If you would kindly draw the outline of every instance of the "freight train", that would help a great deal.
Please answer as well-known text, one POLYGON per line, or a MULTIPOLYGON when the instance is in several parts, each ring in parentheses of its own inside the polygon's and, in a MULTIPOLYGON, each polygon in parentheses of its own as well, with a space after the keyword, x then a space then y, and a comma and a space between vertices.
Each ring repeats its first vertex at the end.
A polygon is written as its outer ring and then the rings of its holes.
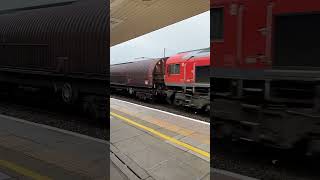
POLYGON ((83 110, 90 113, 94 118, 106 118, 109 74, 109 1, 101 0, 79 0, 74 1, 34 7, 11 10, 0 12, 0 80, 1 88, 6 89, 6 91, 11 92, 18 88, 29 89, 27 88, 52 90, 58 95, 61 100, 67 104, 82 104, 83 110))
POLYGON ((211 82, 213 87, 211 91, 212 105, 212 134, 218 138, 229 138, 248 141, 283 149, 298 149, 310 154, 320 151, 320 45, 320 23, 320 3, 316 0, 257 0, 211 0, 211 46, 212 50, 211 73, 211 82))
POLYGON ((147 59, 139 61, 110 65, 110 83, 111 91, 121 91, 144 100, 148 100, 165 99, 168 103, 180 106, 188 107, 209 112, 210 110, 210 82, 210 72, 210 48, 202 49, 179 53, 170 57, 162 58, 147 59))

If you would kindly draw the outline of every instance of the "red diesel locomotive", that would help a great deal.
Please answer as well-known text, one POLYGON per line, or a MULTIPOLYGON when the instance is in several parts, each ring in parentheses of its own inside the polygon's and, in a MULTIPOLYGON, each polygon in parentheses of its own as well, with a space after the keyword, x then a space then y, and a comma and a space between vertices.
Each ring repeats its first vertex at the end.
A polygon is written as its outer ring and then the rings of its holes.
POLYGON ((289 149, 295 147, 302 147, 310 153, 320 151, 320 49, 320 32, 320 3, 316 0, 262 0, 211 0, 211 17, 212 31, 211 43, 213 59, 211 63, 212 105, 214 119, 212 119, 214 134, 218 137, 228 137, 261 143, 280 148, 289 149))
POLYGON ((193 108, 206 110, 208 113, 210 110, 210 101, 209 97, 210 89, 209 79, 210 73, 209 74, 210 58, 210 50, 208 47, 207 49, 203 49, 179 53, 179 54, 170 57, 154 59, 149 59, 140 61, 111 65, 110 68, 110 79, 111 89, 114 91, 123 91, 144 100, 166 99, 167 102, 180 106, 187 106, 193 108))

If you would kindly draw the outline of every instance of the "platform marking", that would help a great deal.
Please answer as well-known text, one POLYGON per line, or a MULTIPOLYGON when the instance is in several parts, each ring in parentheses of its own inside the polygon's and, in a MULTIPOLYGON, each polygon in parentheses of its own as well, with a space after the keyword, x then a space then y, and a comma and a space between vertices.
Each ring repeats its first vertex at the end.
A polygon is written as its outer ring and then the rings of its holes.
POLYGON ((114 98, 109 98, 111 99, 127 103, 133 105, 140 107, 142 107, 147 109, 156 111, 167 114, 172 115, 178 117, 179 117, 192 121, 200 123, 207 125, 211 126, 210 125, 210 123, 195 119, 180 115, 179 115, 172 113, 168 112, 153 108, 137 104, 121 100, 114 98))
POLYGON ((0 166, 4 167, 8 169, 16 172, 17 173, 33 179, 36 180, 52 180, 52 179, 46 176, 43 176, 35 172, 28 169, 22 167, 13 163, 12 163, 4 160, 0 160, 0 166))
POLYGON ((134 121, 122 116, 117 114, 113 112, 110 112, 110 116, 111 115, 117 118, 127 122, 140 128, 152 133, 153 134, 158 136, 173 143, 183 147, 192 151, 203 156, 210 158, 210 153, 207 152, 198 148, 192 146, 188 144, 178 140, 172 137, 168 136, 153 129, 146 126, 140 124, 134 121))

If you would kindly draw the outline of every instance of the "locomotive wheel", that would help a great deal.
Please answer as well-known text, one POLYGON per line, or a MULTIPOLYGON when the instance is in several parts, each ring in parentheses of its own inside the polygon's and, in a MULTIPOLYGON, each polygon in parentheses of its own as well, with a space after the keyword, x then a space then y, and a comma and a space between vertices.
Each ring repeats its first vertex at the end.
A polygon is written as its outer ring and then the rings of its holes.
POLYGON ((62 88, 61 93, 62 98, 65 103, 70 104, 74 103, 75 102, 77 98, 77 94, 78 94, 76 90, 73 88, 72 87, 69 83, 65 83, 62 88))
POLYGON ((204 111, 209 114, 210 112, 210 104, 209 104, 204 107, 204 111))
POLYGON ((181 100, 174 99, 174 103, 172 103, 176 106, 181 106, 182 104, 181 100))
POLYGON ((128 88, 130 89, 128 90, 130 95, 133 95, 134 94, 134 90, 132 88, 128 88))

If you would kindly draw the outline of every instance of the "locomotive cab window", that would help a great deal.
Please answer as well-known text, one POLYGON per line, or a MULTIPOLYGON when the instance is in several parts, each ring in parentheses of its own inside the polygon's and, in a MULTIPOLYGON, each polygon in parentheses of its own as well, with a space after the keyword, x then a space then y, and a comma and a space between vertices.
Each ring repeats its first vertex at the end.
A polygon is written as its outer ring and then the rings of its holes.
POLYGON ((169 69, 169 74, 180 74, 180 64, 171 64, 170 66, 169 64, 169 68, 168 71, 169 69))
POLYGON ((210 11, 211 30, 210 35, 211 33, 211 39, 212 41, 219 40, 223 40, 224 32, 224 19, 223 15, 224 9, 222 8, 212 8, 210 11))

